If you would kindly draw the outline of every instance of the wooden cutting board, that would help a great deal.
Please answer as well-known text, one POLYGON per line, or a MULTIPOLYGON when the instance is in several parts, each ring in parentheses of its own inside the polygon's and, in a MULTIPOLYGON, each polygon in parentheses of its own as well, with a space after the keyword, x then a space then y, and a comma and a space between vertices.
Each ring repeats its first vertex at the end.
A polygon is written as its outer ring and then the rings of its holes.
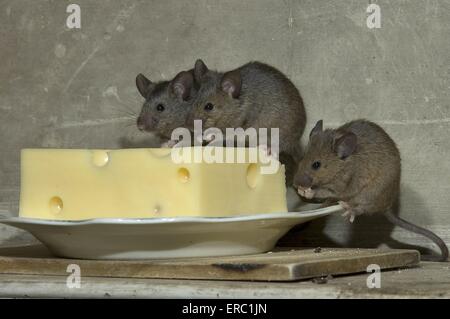
POLYGON ((413 250, 363 249, 297 249, 281 248, 277 251, 256 255, 204 258, 161 260, 154 260, 114 261, 65 259, 53 257, 43 246, 26 246, 10 248, 0 248, 0 274, 52 275, 69 276, 68 265, 77 264, 81 271, 81 276, 94 277, 151 278, 180 279, 235 280, 258 281, 289 281, 333 275, 340 275, 363 272, 367 272, 367 265, 376 264, 382 269, 387 269, 419 265, 420 257, 418 252, 413 250))

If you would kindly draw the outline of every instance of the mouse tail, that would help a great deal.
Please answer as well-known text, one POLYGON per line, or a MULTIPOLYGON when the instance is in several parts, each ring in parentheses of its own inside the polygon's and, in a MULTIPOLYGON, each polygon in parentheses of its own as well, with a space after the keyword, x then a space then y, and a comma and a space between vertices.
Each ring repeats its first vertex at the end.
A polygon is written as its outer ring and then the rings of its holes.
POLYGON ((445 242, 438 236, 429 230, 426 229, 411 223, 395 215, 392 210, 388 210, 385 215, 390 222, 409 231, 422 235, 433 241, 441 250, 441 255, 437 261, 444 261, 442 262, 448 261, 449 253, 448 247, 445 242))

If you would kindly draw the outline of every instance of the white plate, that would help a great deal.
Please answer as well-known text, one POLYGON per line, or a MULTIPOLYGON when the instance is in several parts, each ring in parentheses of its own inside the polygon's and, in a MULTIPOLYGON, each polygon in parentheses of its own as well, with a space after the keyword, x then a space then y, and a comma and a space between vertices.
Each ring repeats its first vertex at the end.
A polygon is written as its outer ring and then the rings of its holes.
POLYGON ((96 219, 80 221, 62 221, 35 219, 15 217, 0 219, 1 223, 27 230, 48 247, 54 255, 62 257, 86 259, 151 259, 218 256, 253 254, 267 252, 274 248, 277 241, 294 226, 341 210, 341 206, 338 205, 309 211, 220 218, 197 218, 191 217, 175 218, 123 219, 96 219))

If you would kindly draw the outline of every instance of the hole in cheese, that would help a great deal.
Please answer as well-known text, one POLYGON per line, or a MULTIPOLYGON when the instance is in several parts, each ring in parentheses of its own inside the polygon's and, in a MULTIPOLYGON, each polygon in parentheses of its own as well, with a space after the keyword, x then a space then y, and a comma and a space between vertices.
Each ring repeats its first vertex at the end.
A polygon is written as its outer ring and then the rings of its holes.
POLYGON ((109 161, 109 155, 107 151, 103 151, 99 150, 97 151, 93 151, 92 154, 92 160, 95 166, 101 167, 106 165, 109 161))
POLYGON ((53 214, 57 214, 61 212, 63 208, 63 202, 61 198, 57 196, 50 198, 49 204, 50 212, 53 214))
POLYGON ((258 165, 253 163, 248 166, 246 174, 247 183, 250 188, 255 188, 258 182, 260 174, 259 175, 258 165))
POLYGON ((178 171, 178 177, 180 181, 180 182, 184 183, 188 182, 190 178, 190 174, 188 169, 184 168, 180 168, 178 171))

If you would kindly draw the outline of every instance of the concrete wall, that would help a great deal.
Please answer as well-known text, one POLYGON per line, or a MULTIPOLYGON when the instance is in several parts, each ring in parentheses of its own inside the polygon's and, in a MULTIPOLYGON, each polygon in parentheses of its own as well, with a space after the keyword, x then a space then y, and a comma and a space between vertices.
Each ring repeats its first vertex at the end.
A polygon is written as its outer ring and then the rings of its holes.
MULTIPOLYGON (((192 67, 196 58, 203 58, 209 66, 221 69, 233 68, 250 60, 260 60, 275 66, 287 74, 302 91, 309 119, 308 131, 317 119, 324 119, 326 126, 336 126, 351 119, 362 117, 379 122, 399 144, 403 160, 402 201, 401 216, 433 230, 450 242, 449 184, 450 176, 450 2, 438 0, 376 1, 381 7, 382 29, 368 29, 366 23, 368 1, 353 0, 343 1, 306 0, 296 1, 236 0, 214 1, 141 1, 137 0, 111 1, 75 0, 81 7, 82 27, 77 31, 65 27, 67 5, 74 1, 16 0, 0 0, 0 211, 16 213, 19 194, 19 150, 25 147, 50 147, 109 148, 151 145, 152 139, 138 134, 128 113, 138 111, 141 99, 134 85, 135 75, 141 71, 154 80, 171 78, 179 70, 192 67)), ((372 246, 384 243, 397 247, 403 246, 389 237, 405 243, 432 246, 427 240, 406 232, 395 230, 380 217, 361 218, 350 226, 337 216, 315 223, 300 235, 289 235, 285 241, 314 245, 334 244, 356 246, 372 246)), ((7 242, 21 238, 12 228, 0 227, 0 237, 7 242)))

